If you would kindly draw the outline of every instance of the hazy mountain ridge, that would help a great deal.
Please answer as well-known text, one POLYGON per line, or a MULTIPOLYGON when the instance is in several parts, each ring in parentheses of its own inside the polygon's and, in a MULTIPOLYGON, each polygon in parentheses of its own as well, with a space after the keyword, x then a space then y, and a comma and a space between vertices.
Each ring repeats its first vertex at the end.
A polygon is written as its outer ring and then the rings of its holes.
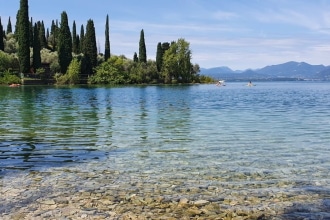
POLYGON ((249 69, 244 71, 234 70, 224 66, 220 67, 208 68, 210 69, 201 68, 201 74, 209 76, 215 79, 236 80, 278 80, 282 79, 295 80, 330 80, 330 66, 318 65, 313 65, 303 62, 299 62, 292 61, 281 64, 267 66, 260 69, 253 70, 249 69))

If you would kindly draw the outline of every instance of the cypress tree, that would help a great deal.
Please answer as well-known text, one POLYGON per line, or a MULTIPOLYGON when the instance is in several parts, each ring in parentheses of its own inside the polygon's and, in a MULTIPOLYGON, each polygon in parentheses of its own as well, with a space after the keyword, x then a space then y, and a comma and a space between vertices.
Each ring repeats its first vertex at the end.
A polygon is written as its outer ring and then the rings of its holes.
POLYGON ((12 33, 12 26, 10 17, 9 16, 7 27, 7 34, 12 33))
POLYGON ((18 37, 19 25, 19 11, 18 9, 16 16, 15 30, 14 34, 16 38, 17 41, 18 37))
POLYGON ((3 30, 3 27, 1 21, 1 16, 0 19, 0 50, 4 51, 4 34, 2 30, 3 30))
POLYGON ((161 43, 160 41, 157 45, 156 59, 157 71, 159 72, 161 71, 162 61, 162 54, 163 56, 162 50, 161 43))
POLYGON ((140 61, 139 60, 136 52, 135 52, 133 57, 133 61, 136 62, 140 61))
POLYGON ((83 53, 84 51, 84 40, 85 36, 84 31, 84 27, 85 26, 81 25, 80 36, 80 44, 79 49, 80 47, 80 52, 83 53))
POLYGON ((41 67, 41 56, 40 52, 41 48, 39 34, 39 28, 36 22, 34 25, 34 29, 33 46, 33 67, 35 71, 39 68, 41 67))
POLYGON ((18 25, 18 44, 19 46, 18 51, 18 55, 20 63, 20 71, 23 73, 28 73, 30 68, 30 41, 29 32, 30 24, 29 26, 28 0, 20 0, 19 18, 18 25))
POLYGON ((56 26, 54 20, 52 20, 51 29, 50 35, 51 35, 50 43, 52 47, 53 51, 55 51, 56 50, 57 40, 58 26, 56 26))
POLYGON ((81 53, 80 46, 80 40, 79 35, 76 35, 76 43, 77 53, 81 53))
POLYGON ((39 30, 39 34, 38 34, 40 42, 40 48, 47 48, 47 43, 45 35, 45 29, 44 22, 43 21, 39 22, 40 25, 39 30))
POLYGON ((73 22, 72 33, 72 52, 76 54, 78 53, 77 42, 76 28, 76 24, 74 20, 73 22))
POLYGON ((142 29, 140 34, 139 49, 139 61, 142 62, 146 63, 147 61, 146 47, 145 43, 144 34, 144 30, 142 29))
POLYGON ((72 59, 72 40, 70 30, 68 24, 68 19, 67 14, 64 10, 61 15, 61 21, 59 33, 58 48, 58 56, 60 68, 61 73, 66 73, 68 67, 72 59))
POLYGON ((1 20, 1 16, 0 19, 0 50, 4 51, 4 35, 3 28, 1 20))
POLYGON ((33 25, 33 20, 31 16, 29 26, 29 32, 30 40, 29 41, 30 47, 33 47, 33 36, 34 32, 33 25))
POLYGON ((47 28, 46 33, 46 40, 48 46, 49 35, 50 37, 49 28, 47 28))
POLYGON ((97 63, 97 49, 96 42, 95 29, 93 20, 89 19, 87 23, 86 30, 86 34, 84 38, 84 54, 86 61, 86 68, 87 74, 92 74, 93 72, 93 68, 96 67, 97 63))
POLYGON ((110 47, 109 32, 109 19, 108 14, 106 18, 106 23, 105 38, 106 39, 105 42, 105 51, 104 55, 105 61, 109 58, 110 58, 110 47))

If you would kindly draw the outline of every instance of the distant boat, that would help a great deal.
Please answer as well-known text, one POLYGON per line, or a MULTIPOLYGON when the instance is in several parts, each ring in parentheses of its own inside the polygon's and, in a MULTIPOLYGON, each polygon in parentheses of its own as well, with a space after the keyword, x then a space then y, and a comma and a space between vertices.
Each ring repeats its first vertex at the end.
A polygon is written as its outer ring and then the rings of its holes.
POLYGON ((227 86, 225 84, 225 80, 219 80, 216 85, 217 86, 227 86))
POLYGON ((252 84, 251 80, 246 86, 253 87, 251 86, 255 86, 256 85, 252 84))

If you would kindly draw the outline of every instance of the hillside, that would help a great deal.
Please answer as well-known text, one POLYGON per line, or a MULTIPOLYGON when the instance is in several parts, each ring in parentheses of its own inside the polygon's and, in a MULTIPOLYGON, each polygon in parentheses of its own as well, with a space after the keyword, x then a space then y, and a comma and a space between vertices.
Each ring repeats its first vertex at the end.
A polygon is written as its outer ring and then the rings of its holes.
POLYGON ((207 69, 201 69, 201 74, 209 76, 215 79, 236 80, 296 80, 300 79, 311 80, 330 80, 330 68, 323 65, 313 65, 303 62, 297 62, 291 61, 286 63, 276 65, 272 65, 261 68, 256 70, 234 71, 227 67, 218 67, 207 69))

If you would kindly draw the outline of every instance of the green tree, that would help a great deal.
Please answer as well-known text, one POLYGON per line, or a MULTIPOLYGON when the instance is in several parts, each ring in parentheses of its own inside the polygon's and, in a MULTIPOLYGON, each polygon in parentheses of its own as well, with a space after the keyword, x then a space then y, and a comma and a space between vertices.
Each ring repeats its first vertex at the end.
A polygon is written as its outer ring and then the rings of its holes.
POLYGON ((57 84, 78 84, 80 80, 79 77, 80 71, 80 67, 81 63, 77 58, 73 58, 73 59, 68 67, 66 74, 60 75, 55 75, 55 77, 57 84))
POLYGON ((0 19, 0 50, 4 51, 4 38, 3 27, 1 21, 1 16, 0 19))
POLYGON ((80 51, 78 52, 83 53, 84 49, 84 40, 85 36, 84 27, 85 26, 81 25, 80 34, 80 46, 79 47, 80 51))
POLYGON ((105 37, 105 51, 104 55, 105 61, 109 58, 110 58, 110 46, 109 31, 109 18, 107 14, 106 21, 105 37))
POLYGON ((91 84, 113 84, 111 85, 119 84, 123 84, 127 83, 128 79, 128 74, 126 70, 125 69, 125 63, 128 61, 122 56, 111 56, 108 60, 99 65, 96 69, 96 73, 92 76, 89 78, 88 82, 91 84))
POLYGON ((12 28, 11 19, 9 16, 7 27, 7 31, 6 32, 7 34, 12 33, 12 28))
POLYGON ((68 67, 71 62, 72 58, 72 40, 70 30, 68 24, 68 19, 67 14, 64 10, 61 15, 61 21, 59 33, 58 50, 59 66, 60 64, 61 73, 66 73, 68 67))
POLYGON ((18 55, 20 63, 20 71, 23 73, 28 73, 30 68, 30 45, 29 38, 30 40, 29 34, 29 30, 30 26, 29 23, 28 0, 20 0, 19 18, 18 25, 18 44, 19 46, 18 51, 18 55))
POLYGON ((73 22, 72 31, 72 52, 76 54, 78 53, 77 40, 76 28, 76 24, 74 20, 73 22))
POLYGON ((157 67, 157 71, 159 72, 161 71, 162 61, 163 53, 160 41, 157 45, 156 60, 157 67))
POLYGON ((30 47, 33 47, 33 40, 34 36, 33 33, 34 35, 33 20, 31 16, 29 26, 29 36, 30 40, 29 41, 30 47))
POLYGON ((144 30, 142 29, 140 33, 139 49, 139 61, 142 62, 146 63, 147 61, 146 47, 145 42, 144 34, 144 30))
POLYGON ((17 40, 18 40, 18 36, 19 26, 19 11, 18 9, 16 16, 15 30, 14 34, 17 40))
POLYGON ((163 60, 162 76, 163 76, 165 83, 177 83, 175 82, 188 83, 193 80, 193 75, 191 60, 191 51, 189 48, 189 43, 181 38, 177 42, 173 42, 168 50, 164 53, 163 60))
POLYGON ((50 35, 48 39, 48 43, 53 51, 55 51, 56 50, 57 42, 58 35, 59 29, 57 25, 55 23, 53 19, 52 21, 50 35))
MULTIPOLYGON (((16 38, 13 33, 10 33, 6 35, 5 44, 5 50, 3 50, 7 53, 17 53, 18 49, 18 46, 16 38)), ((17 67, 18 69, 18 66, 17 67)))
POLYGON ((135 52, 133 57, 133 61, 136 62, 138 62, 139 61, 137 53, 135 52))
POLYGON ((93 69, 97 66, 97 49, 96 42, 95 29, 93 20, 89 19, 87 23, 86 30, 86 34, 84 40, 84 54, 86 61, 86 74, 90 74, 89 75, 93 73, 93 69))
POLYGON ((35 23, 34 28, 33 48, 33 60, 32 64, 35 71, 41 67, 41 55, 40 50, 41 50, 39 34, 39 28, 37 23, 35 23))
POLYGON ((39 28, 39 32, 37 36, 39 36, 40 46, 42 48, 46 48, 48 47, 45 34, 45 28, 44 23, 43 21, 39 22, 41 21, 38 22, 39 28))

